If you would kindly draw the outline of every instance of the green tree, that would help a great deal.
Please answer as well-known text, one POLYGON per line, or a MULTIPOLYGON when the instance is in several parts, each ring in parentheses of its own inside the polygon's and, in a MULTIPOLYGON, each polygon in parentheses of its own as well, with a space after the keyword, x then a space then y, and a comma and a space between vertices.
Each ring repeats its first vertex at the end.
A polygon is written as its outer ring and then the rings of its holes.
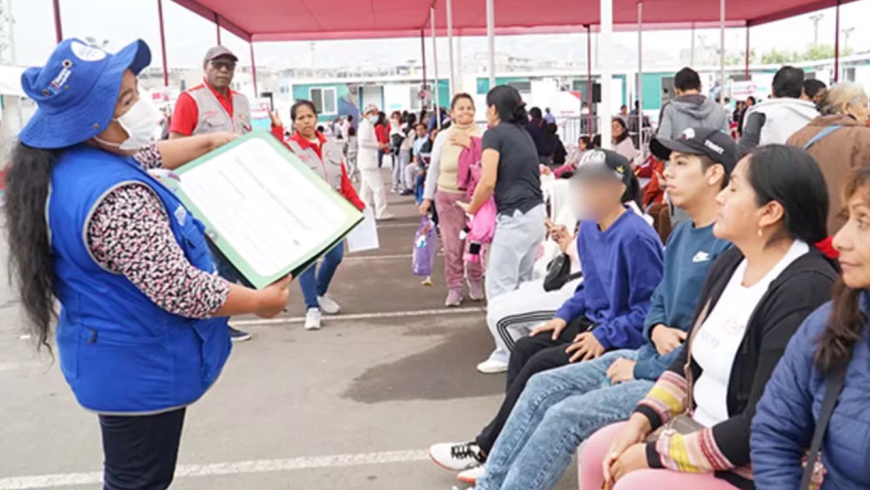
MULTIPOLYGON (((834 58, 835 54, 834 46, 824 43, 821 44, 808 46, 803 52, 798 52, 787 49, 782 50, 775 48, 762 54, 761 61, 764 64, 780 65, 790 63, 809 61, 825 60, 834 58)), ((840 56, 848 56, 854 52, 851 48, 841 49, 840 56)))
POLYGON ((775 48, 762 54, 761 59, 762 64, 784 64, 797 61, 796 53, 788 49, 782 50, 775 48))
MULTIPOLYGON (((811 61, 835 58, 835 47, 829 44, 823 43, 817 45, 809 46, 805 52, 800 55, 798 61, 811 61)), ((846 48, 840 50, 840 56, 847 56, 853 53, 851 48, 846 48)))
MULTIPOLYGON (((726 58, 726 66, 743 66, 746 62, 745 52, 731 52, 726 58)), ((751 48, 749 56, 750 63, 756 62, 758 58, 756 48, 751 48)))

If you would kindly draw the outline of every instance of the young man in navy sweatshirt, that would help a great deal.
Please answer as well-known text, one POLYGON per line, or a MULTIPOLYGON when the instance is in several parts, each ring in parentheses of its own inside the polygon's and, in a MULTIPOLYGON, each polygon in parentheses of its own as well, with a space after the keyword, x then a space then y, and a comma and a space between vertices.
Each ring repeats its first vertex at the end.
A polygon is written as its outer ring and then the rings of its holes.
MULTIPOLYGON (((734 141, 718 130, 688 130, 677 140, 654 140, 651 146, 658 157, 671 160, 666 173, 669 192, 674 203, 686 211, 692 219, 679 225, 671 236, 665 251, 664 277, 652 295, 650 307, 643 322, 642 345, 639 350, 616 350, 590 362, 554 369, 535 377, 525 389, 513 410, 515 414, 524 414, 546 391, 548 407, 535 407, 547 411, 547 417, 534 417, 539 426, 529 427, 529 417, 514 414, 504 428, 506 437, 493 446, 485 447, 486 439, 479 437, 475 443, 457 446, 488 461, 481 488, 513 488, 518 475, 548 473, 548 477, 558 479, 579 443, 602 426, 628 417, 639 399, 645 395, 679 350, 689 328, 703 281, 709 267, 729 245, 713 236, 712 229, 717 210, 716 195, 727 185, 728 175, 740 157, 734 141), (536 439, 552 437, 553 430, 574 434, 577 439, 564 439, 565 452, 540 451, 536 439), (527 450, 539 455, 516 456, 527 450), (565 387, 554 392, 556 385, 565 387), (516 437, 517 430, 524 434, 516 437)), ((459 476, 464 481, 473 481, 485 471, 479 466, 459 476)), ((469 466, 476 466, 473 461, 466 461, 469 466)))
POLYGON ((534 374, 582 360, 594 359, 610 349, 636 349, 643 344, 643 325, 653 292, 662 279, 663 253, 660 238, 646 221, 624 205, 638 196, 638 186, 627 158, 608 150, 594 150, 586 153, 573 179, 579 196, 579 203, 588 219, 581 220, 577 237, 577 247, 584 279, 573 296, 558 310, 554 319, 535 330, 532 336, 519 340, 511 354, 507 376, 507 394, 496 417, 477 438, 477 442, 466 445, 439 444, 432 447, 432 458, 438 464, 452 470, 466 469, 490 450, 527 382, 534 374))

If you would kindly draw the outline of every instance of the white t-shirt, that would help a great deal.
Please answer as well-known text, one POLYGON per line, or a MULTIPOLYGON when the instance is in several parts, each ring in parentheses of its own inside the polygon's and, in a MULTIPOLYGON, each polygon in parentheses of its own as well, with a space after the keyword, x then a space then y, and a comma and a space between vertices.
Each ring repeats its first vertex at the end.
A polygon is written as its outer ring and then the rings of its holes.
POLYGON ((709 428, 728 419, 727 393, 733 364, 745 334, 748 321, 772 282, 794 261, 809 252, 809 245, 800 241, 795 241, 789 250, 777 264, 757 283, 749 287, 742 285, 747 266, 745 259, 741 262, 729 281, 719 300, 704 322, 695 336, 692 347, 692 357, 704 371, 694 384, 694 399, 697 405, 694 415, 696 421, 709 428))

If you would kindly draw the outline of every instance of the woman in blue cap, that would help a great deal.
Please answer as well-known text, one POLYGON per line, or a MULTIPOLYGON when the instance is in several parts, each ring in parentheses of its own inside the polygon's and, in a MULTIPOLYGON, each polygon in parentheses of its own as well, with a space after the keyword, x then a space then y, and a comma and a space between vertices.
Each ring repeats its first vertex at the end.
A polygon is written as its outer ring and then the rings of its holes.
MULTIPOLYGON (((161 116, 147 98, 139 98, 136 75, 150 63, 150 49, 140 40, 112 55, 75 39, 60 43, 44 67, 28 69, 21 78, 23 88, 39 107, 19 136, 8 175, 6 212, 10 260, 33 335, 41 346, 48 346, 52 322, 57 321, 56 341, 62 372, 82 407, 99 415, 105 459, 105 490, 162 490, 172 482, 186 407, 199 399, 218 378, 231 349, 227 316, 251 312, 266 317, 276 316, 286 304, 289 277, 259 292, 226 282, 215 274, 202 223, 193 217, 175 195, 145 171, 171 162, 167 151, 162 161, 152 139, 161 116), (150 158, 130 158, 151 144, 150 158), (58 315, 55 311, 55 300, 62 306, 58 315)), ((181 164, 174 152, 171 167, 181 164)))

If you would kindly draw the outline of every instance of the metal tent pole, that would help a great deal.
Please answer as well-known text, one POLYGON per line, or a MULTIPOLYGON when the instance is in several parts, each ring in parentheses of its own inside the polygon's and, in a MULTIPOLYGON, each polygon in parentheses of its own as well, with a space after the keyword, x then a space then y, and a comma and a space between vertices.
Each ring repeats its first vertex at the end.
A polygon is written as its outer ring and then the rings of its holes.
POLYGON ((496 81, 496 76, 495 71, 496 67, 495 58, 495 29, 494 6, 494 0, 486 0, 486 16, 487 26, 488 56, 489 84, 490 90, 495 87, 496 81))
POLYGON ((53 0, 53 12, 55 28, 56 40, 59 44, 63 39, 61 15, 59 0, 53 0))
MULTIPOLYGON (((587 132, 591 139, 595 132, 594 128, 592 108, 593 106, 593 101, 592 60, 591 25, 586 24, 587 36, 587 88, 586 92, 587 106, 587 120, 587 132)), ((582 117, 582 96, 581 98, 581 119, 582 117)))
POLYGON ((218 14, 215 14, 214 19, 215 24, 216 28, 216 35, 217 45, 221 45, 221 33, 220 18, 218 14))
POLYGON ((695 27, 694 21, 691 25, 691 33, 690 62, 690 66, 694 66, 695 56, 695 44, 696 40, 695 27))
POLYGON ((598 64, 600 72, 601 94, 601 110, 597 112, 602 118, 600 129, 602 144, 609 148, 612 144, 612 132, 609 119, 613 113, 611 105, 612 63, 613 11, 613 0, 600 0, 600 15, 601 23, 599 35, 599 53, 598 64), (608 120, 603 119, 606 115, 608 120))
POLYGON ((645 153, 643 123, 643 96, 642 92, 643 74, 642 36, 643 22, 643 1, 637 3, 638 29, 638 60, 637 95, 638 109, 637 116, 638 140, 642 157, 645 157, 645 153))
POLYGON ((835 30, 836 34, 835 41, 834 74, 834 81, 835 83, 839 82, 840 70, 839 66, 840 46, 840 8, 841 0, 837 0, 836 4, 835 15, 835 30))
POLYGON ((726 85, 725 72, 725 30, 726 8, 726 0, 720 0, 720 84, 720 103, 725 104, 725 89, 726 85))
POLYGON ((747 23, 746 30, 746 36, 745 59, 745 79, 748 81, 750 78, 750 64, 751 60, 750 35, 750 27, 747 23))
POLYGON ((430 7, 430 21, 432 37, 432 41, 434 73, 434 103, 437 127, 441 129, 440 99, 440 84, 438 68, 437 45, 437 39, 435 19, 435 11, 434 7, 430 7))
MULTIPOLYGON (((422 70, 422 89, 424 92, 428 89, 427 68, 426 60, 425 37, 424 31, 425 30, 421 29, 420 38, 421 36, 421 48, 422 70)), ((424 98, 422 105, 424 108, 428 108, 424 98)))
POLYGON ((458 35, 456 39, 456 53, 455 57, 457 62, 456 67, 456 72, 455 77, 457 85, 456 84, 455 90, 459 92, 463 92, 465 84, 464 80, 463 65, 462 35, 458 35))
POLYGON ((255 64, 254 46, 253 41, 250 42, 249 41, 252 72, 252 78, 255 96, 255 98, 260 96, 259 95, 257 84, 256 63, 255 64))
POLYGON ((446 0, 447 30, 448 46, 449 68, 449 91, 451 98, 456 92, 455 79, 453 35, 452 1, 453 0, 446 0))
POLYGON ((163 4, 162 0, 157 0, 161 46, 162 55, 163 71, 164 87, 168 87, 169 83, 166 42, 165 39, 165 29, 163 11, 163 4))

